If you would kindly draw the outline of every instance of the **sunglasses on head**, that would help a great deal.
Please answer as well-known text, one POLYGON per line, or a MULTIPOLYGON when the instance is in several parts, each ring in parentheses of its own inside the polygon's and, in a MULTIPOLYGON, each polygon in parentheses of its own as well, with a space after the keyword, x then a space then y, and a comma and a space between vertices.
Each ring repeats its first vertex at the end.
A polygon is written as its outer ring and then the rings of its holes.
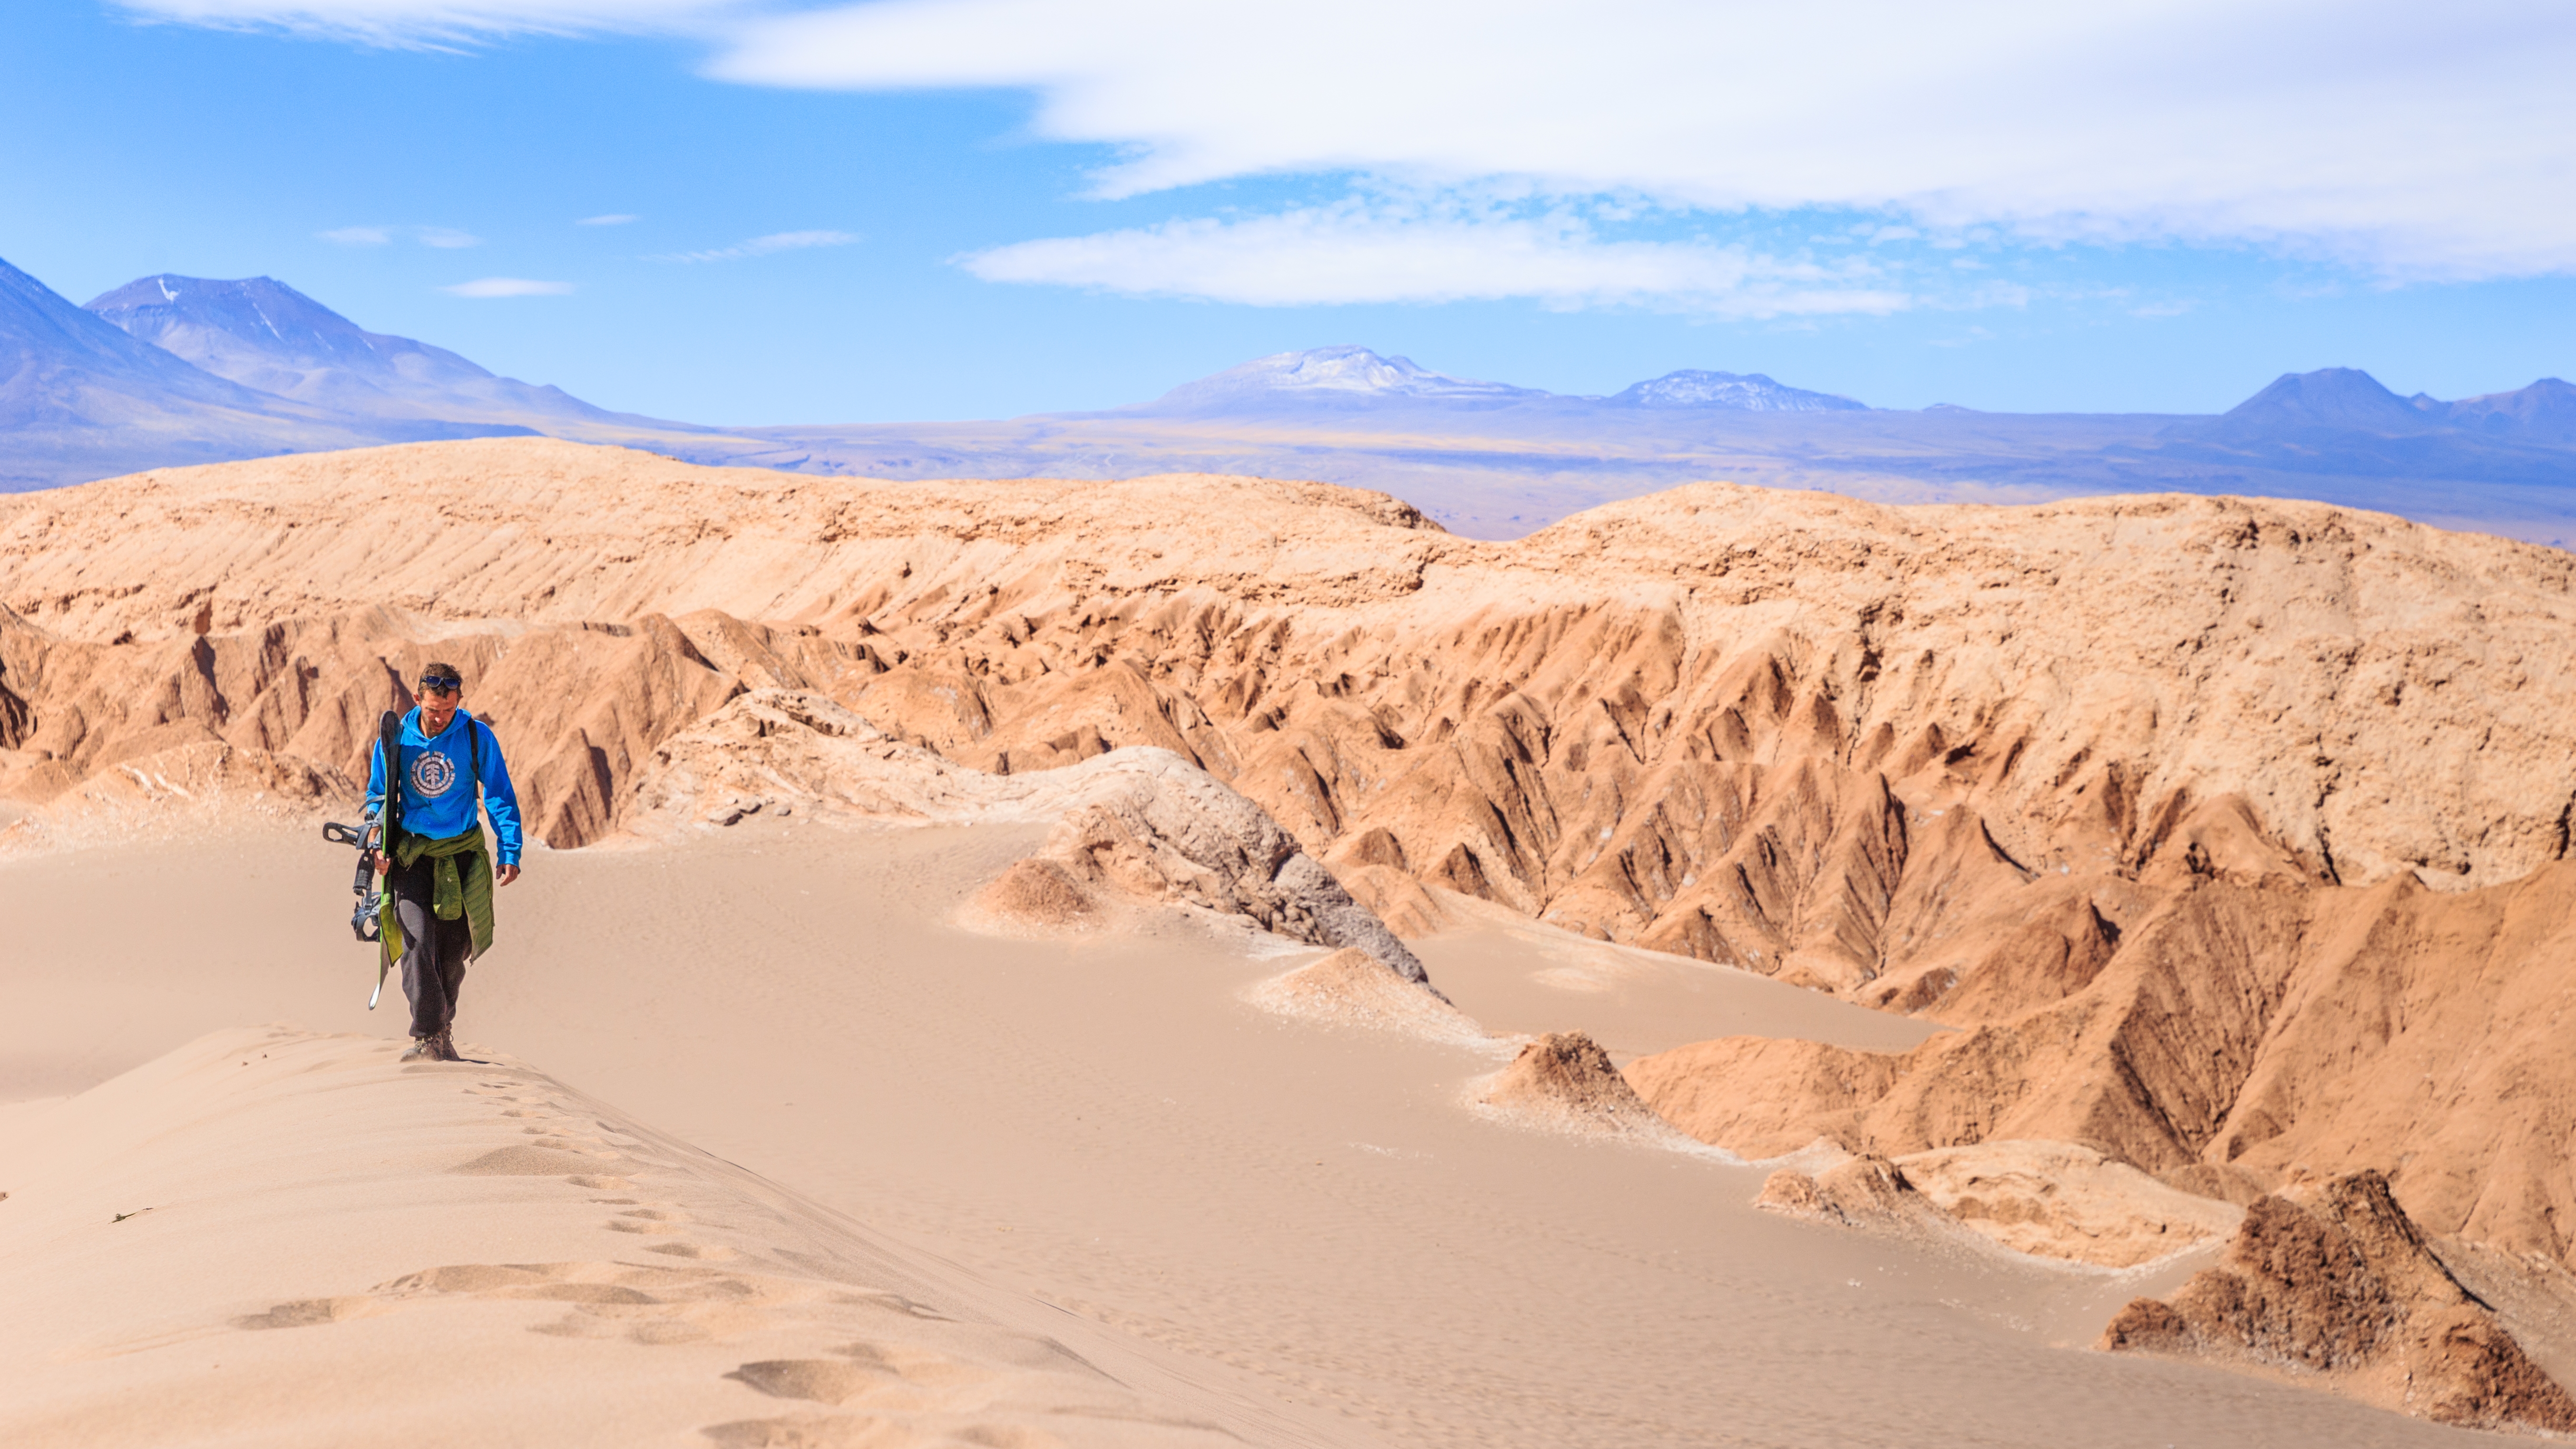
POLYGON ((417 681, 423 693, 447 694, 454 693, 461 689, 462 682, 461 678, 426 676, 417 681))

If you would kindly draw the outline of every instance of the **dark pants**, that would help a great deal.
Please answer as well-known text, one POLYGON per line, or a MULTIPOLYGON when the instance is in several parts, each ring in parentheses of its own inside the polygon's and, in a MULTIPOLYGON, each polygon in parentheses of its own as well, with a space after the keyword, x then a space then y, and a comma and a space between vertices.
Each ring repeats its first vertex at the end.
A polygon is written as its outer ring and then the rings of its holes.
POLYGON ((424 857, 409 867, 395 866, 387 875, 406 943, 401 962, 403 985, 412 1007, 412 1036, 427 1037, 448 1029, 453 1021, 472 943, 471 924, 461 912, 455 920, 439 920, 433 911, 435 861, 424 857))

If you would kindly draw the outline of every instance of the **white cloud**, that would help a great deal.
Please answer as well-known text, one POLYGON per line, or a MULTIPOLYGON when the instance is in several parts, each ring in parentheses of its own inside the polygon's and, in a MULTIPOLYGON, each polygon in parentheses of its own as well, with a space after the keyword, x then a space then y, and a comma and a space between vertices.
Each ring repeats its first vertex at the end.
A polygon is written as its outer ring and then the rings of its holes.
POLYGON ((1911 304, 1907 294, 1878 284, 1859 265, 1831 268, 1709 243, 1601 240, 1582 220, 1560 213, 1533 218, 1393 208, 1356 202, 1247 219, 1175 221, 1152 227, 1012 244, 962 258, 967 269, 985 280, 1073 285, 1119 292, 1279 306, 1530 298, 1559 307, 1642 303, 1737 317, 1893 312, 1911 304))
POLYGON ((572 283, 501 277, 490 277, 444 287, 439 289, 454 296, 480 299, 569 294, 576 289, 572 283))
POLYGON ((766 235, 727 247, 718 249, 658 255, 650 260, 689 263, 699 263, 742 259, 767 255, 783 251, 851 245, 863 239, 856 234, 829 230, 804 230, 766 235))
POLYGON ((1937 230, 1996 224, 2027 239, 2249 243, 2405 276, 2477 277, 2575 272, 2576 6, 2454 0, 2433 24, 2422 6, 2386 0, 1966 0, 1939 6, 1900 0, 1498 0, 1470 11, 1431 0, 1304 0, 1291 4, 1209 4, 1202 0, 880 0, 741 22, 712 72, 743 83, 847 89, 1023 88, 1037 92, 1041 136, 1117 148, 1098 189, 1114 197, 1238 177, 1359 173, 1418 186, 1517 182, 1558 198, 1626 194, 1702 211, 1854 209, 1937 230))
POLYGON ((388 244, 398 235, 408 234, 422 245, 440 249, 462 249, 482 245, 482 239, 472 234, 452 228, 423 226, 419 227, 353 226, 319 233, 321 239, 342 245, 357 246, 376 246, 388 244))
POLYGON ((617 32, 701 32, 754 8, 747 0, 114 0, 125 9, 146 18, 221 28, 268 28, 390 46, 458 44, 482 38, 526 34, 571 35, 617 32))
MULTIPOLYGON (((386 44, 451 44, 526 33, 688 32, 717 44, 711 74, 749 84, 866 90, 1001 88, 1033 92, 1037 135, 1109 150, 1095 190, 1113 198, 1245 177, 1357 178, 1351 194, 1520 195, 1572 205, 1606 228, 1631 209, 1696 213, 1715 229, 1778 212, 1858 213, 1862 245, 2181 241, 2333 260, 2389 280, 2576 274, 2576 7, 2521 0, 2452 0, 2438 15, 2396 0, 1960 0, 1580 0, 1237 0, 351 0, 117 0, 143 17, 217 26, 267 26, 386 44)), ((1681 306, 1724 295, 1725 247, 1586 239, 1541 245, 1504 226, 1380 215, 1366 236, 1298 212, 1029 242, 977 255, 977 269, 1197 295, 1309 290, 1338 274, 1349 299, 1418 292, 1420 259, 1489 244, 1461 287, 1519 274, 1546 299, 1635 295, 1620 277, 1670 275, 1681 306), (1109 257, 1121 246, 1202 269, 1158 283, 1109 257), (1221 259, 1260 255, 1289 271, 1274 283, 1230 274, 1221 259), (1300 264, 1283 249, 1299 235, 1324 250, 1300 264)), ((800 244, 765 238, 672 260, 728 261, 800 244)))
POLYGON ((641 218, 635 214, 606 214, 581 219, 575 224, 583 226, 618 226, 633 223, 641 218))

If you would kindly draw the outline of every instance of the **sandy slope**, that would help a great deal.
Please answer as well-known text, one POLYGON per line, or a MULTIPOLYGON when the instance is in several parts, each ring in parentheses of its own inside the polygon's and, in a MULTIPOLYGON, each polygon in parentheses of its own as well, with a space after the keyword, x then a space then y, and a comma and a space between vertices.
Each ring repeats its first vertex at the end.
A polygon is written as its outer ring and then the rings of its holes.
POLYGON ((1004 1305, 1012 1326, 980 1311, 997 1294, 951 1267, 893 1248, 792 1194, 658 1134, 510 1059, 397 1068, 393 1042, 275 1027, 217 1031, 66 1103, 13 1114, 1 1151, 12 1180, 0 1273, 12 1311, 0 1332, 0 1436, 17 1445, 568 1443, 1220 1445, 1280 1428, 1198 1394, 1142 1395, 1058 1340, 1025 1301, 1004 1305))
MULTIPOLYGON (((2194 1262, 2148 1278, 2053 1271, 1984 1253, 1858 1238, 1750 1211, 1761 1169, 1509 1127, 1466 1110, 1462 1090, 1495 1066, 1487 1051, 1279 1020, 1236 999, 1280 964, 1213 949, 1198 935, 1068 944, 962 935, 940 917, 1042 833, 1030 827, 860 835, 758 821, 669 850, 544 854, 504 902, 504 942, 468 982, 463 1035, 547 1068, 403 1073, 341 1039, 287 1043, 294 1069, 179 1055, 72 1103, 0 1114, 11 1173, 37 1186, 0 1204, 0 1268, 12 1304, 4 1394, 22 1424, 112 1424, 154 1385, 216 1413, 282 1414, 294 1395, 226 1397, 235 1371, 363 1385, 298 1421, 393 1442, 587 1442, 563 1427, 625 1382, 681 1443, 703 1424, 873 1411, 778 1398, 726 1373, 753 1361, 864 1362, 847 1344, 922 1344, 863 1305, 815 1303, 812 1284, 916 1275, 899 1293, 1061 1338, 1161 1412, 1228 1423, 1254 1440, 1466 1444, 1911 1443, 2055 1444, 2446 1444, 2452 1433, 2245 1377, 2079 1351, 2121 1301, 2176 1289, 2194 1262), (671 1259, 758 1282, 757 1322, 686 1343, 640 1344, 635 1329, 713 1310, 629 1303, 633 1316, 510 1294, 631 1271, 588 1267, 558 1278, 476 1277, 459 1293, 381 1286, 451 1264, 661 1264, 661 1241, 734 1248, 738 1259, 671 1259), (422 1433, 389 1363, 433 1341, 505 1385, 544 1432, 422 1433), (444 1172, 505 1143, 552 1135, 600 1153, 632 1189, 444 1172), (349 1299, 343 1319, 280 1331, 232 1326, 286 1304, 349 1299), (683 1139, 867 1226, 785 1207, 796 1199, 695 1156, 683 1139), (152 1345, 111 1359, 72 1359, 109 1342, 152 1345), (569 1321, 600 1338, 527 1331, 569 1321)), ((77 1089, 223 1024, 287 1015, 319 1030, 366 1029, 364 956, 340 934, 341 855, 313 841, 279 840, 85 853, 0 866, 0 910, 13 924, 0 1060, 52 1059, 21 1091, 77 1089), (159 910, 118 909, 147 886, 159 910)), ((1748 1026, 1886 1046, 1887 1018, 1761 981, 1731 1003, 1748 1026)), ((1612 994, 1531 983, 1573 962, 1502 938, 1483 943, 1489 976, 1562 996, 1559 1023, 1622 1038, 1612 994)), ((1097 1384, 1070 1369, 1013 1398, 1018 1423, 1079 1442, 1062 1413, 1097 1384)), ((932 1345, 974 1365, 1011 1369, 1002 1336, 932 1345)), ((1443 978, 1471 1014, 1481 1005, 1476 971, 1443 978)), ((925 1398, 930 1423, 984 1421, 925 1398)), ((613 1285, 677 1299, 676 1279, 613 1285)))

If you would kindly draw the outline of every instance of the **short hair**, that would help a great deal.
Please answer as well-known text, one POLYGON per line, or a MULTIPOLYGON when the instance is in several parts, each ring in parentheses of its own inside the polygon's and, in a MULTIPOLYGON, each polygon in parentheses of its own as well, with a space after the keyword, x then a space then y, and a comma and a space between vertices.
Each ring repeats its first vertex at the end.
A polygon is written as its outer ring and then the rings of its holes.
POLYGON ((452 664, 438 660, 432 660, 423 666, 421 672, 422 677, 442 677, 458 679, 461 683, 464 677, 462 671, 452 664))

